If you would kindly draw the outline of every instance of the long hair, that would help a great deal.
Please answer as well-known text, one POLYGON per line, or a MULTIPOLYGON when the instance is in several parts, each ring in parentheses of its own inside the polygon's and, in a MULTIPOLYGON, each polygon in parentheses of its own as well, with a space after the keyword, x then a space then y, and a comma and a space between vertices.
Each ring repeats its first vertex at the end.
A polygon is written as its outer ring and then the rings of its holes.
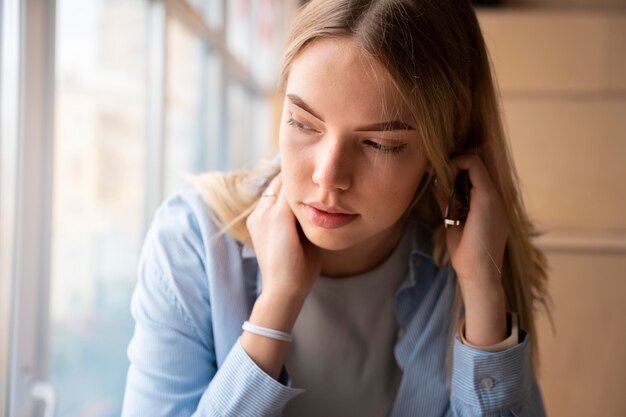
MULTIPOLYGON (((477 154, 485 165, 502 198, 511 228, 505 251, 502 276, 508 310, 518 314, 519 324, 530 335, 533 365, 538 368, 536 327, 534 317, 535 307, 548 307, 546 264, 545 257, 530 241, 536 233, 526 213, 518 187, 518 181, 500 116, 499 102, 485 45, 473 7, 468 0, 313 0, 301 9, 292 29, 284 57, 279 86, 284 89, 292 62, 306 46, 316 39, 348 37, 358 44, 364 53, 380 62, 389 73, 398 93, 410 109, 439 188, 446 194, 453 188, 454 170, 450 161, 453 156, 468 153, 477 154)), ((256 205, 261 189, 280 169, 264 163, 258 169, 227 174, 213 173, 203 175, 196 182, 213 211, 213 218, 234 238, 246 244, 251 243, 244 221, 256 205)), ((410 206, 410 212, 433 227, 435 261, 441 266, 449 263, 442 223, 442 215, 437 206, 430 175, 425 177, 416 194, 421 197, 410 206)), ((458 290, 454 314, 459 319, 463 313, 458 290)))

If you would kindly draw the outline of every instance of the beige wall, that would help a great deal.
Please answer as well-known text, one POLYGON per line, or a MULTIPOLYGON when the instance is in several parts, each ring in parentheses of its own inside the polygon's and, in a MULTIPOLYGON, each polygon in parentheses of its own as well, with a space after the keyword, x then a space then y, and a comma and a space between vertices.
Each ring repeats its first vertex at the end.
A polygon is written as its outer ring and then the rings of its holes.
POLYGON ((598 8, 600 7, 605 8, 626 8, 626 0, 504 0, 504 3, 508 5, 516 5, 550 7, 556 7, 560 8, 565 7, 598 8))
MULTIPOLYGON (((545 249, 550 265, 550 290, 553 298, 555 334, 544 316, 539 323, 540 353, 542 364, 540 380, 548 413, 552 416, 584 417, 625 415, 626 405, 626 283, 626 103, 626 12, 573 9, 505 9, 480 10, 479 16, 500 84, 506 122, 527 208, 545 234, 537 243, 545 249)), ((606 3, 625 3, 620 0, 606 3)))

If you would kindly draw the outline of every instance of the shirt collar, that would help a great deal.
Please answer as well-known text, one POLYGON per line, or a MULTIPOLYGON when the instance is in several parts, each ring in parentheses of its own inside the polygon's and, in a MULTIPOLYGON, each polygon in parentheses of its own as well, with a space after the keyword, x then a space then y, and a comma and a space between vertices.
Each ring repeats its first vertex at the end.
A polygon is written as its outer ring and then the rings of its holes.
POLYGON ((242 251, 242 257, 243 259, 256 258, 256 255, 254 249, 250 246, 246 244, 243 244, 242 251))
POLYGON ((434 262, 433 251, 434 244, 433 239, 433 232, 432 227, 420 220, 416 219, 410 219, 407 226, 411 228, 412 242, 411 256, 419 256, 434 262))
POLYGON ((431 226, 418 219, 410 218, 407 227, 411 228, 412 242, 412 247, 409 262, 409 272, 398 288, 398 293, 408 288, 416 286, 420 260, 435 264, 433 254, 433 232, 431 226))

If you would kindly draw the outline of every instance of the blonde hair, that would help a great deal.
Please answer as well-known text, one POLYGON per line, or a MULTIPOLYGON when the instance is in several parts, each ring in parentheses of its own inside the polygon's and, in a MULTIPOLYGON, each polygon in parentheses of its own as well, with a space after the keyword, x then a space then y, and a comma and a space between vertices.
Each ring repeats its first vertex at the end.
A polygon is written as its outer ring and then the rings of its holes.
MULTIPOLYGON (((305 47, 316 39, 348 37, 355 41, 365 53, 377 60, 387 69, 400 95, 411 110, 420 134, 431 168, 440 188, 447 194, 453 187, 454 169, 449 161, 456 154, 475 153, 481 158, 502 197, 511 228, 505 251, 502 278, 508 310, 518 314, 519 324, 531 337, 533 365, 538 368, 536 327, 534 318, 535 306, 548 307, 546 264, 545 256, 530 242, 535 233, 526 213, 517 185, 518 181, 501 120, 496 88, 493 81, 489 59, 477 19, 469 0, 313 0, 302 8, 292 29, 284 58, 280 85, 284 88, 292 62, 305 47)), ((211 173, 203 175, 196 183, 214 212, 212 216, 231 236, 243 243, 251 244, 245 223, 247 216, 254 208, 260 192, 271 177, 277 174, 279 167, 265 163, 253 170, 227 174, 211 173)), ((411 205, 411 213, 434 228, 434 258, 440 266, 449 262, 445 244, 441 215, 428 176, 418 188, 419 202, 411 205)), ((460 319, 462 308, 458 290, 454 315, 460 319)))

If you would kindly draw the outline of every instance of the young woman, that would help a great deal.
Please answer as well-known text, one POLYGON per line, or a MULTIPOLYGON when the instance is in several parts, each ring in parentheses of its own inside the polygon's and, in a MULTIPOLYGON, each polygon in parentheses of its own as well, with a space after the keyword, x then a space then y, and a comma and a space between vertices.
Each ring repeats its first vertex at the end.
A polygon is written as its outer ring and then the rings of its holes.
POLYGON ((298 15, 285 56, 281 84, 284 100, 279 138, 279 158, 251 172, 207 174, 198 180, 198 187, 167 200, 157 213, 144 245, 132 307, 137 329, 128 349, 130 363, 123 416, 498 416, 544 416, 541 396, 534 376, 536 341, 533 307, 546 301, 544 257, 531 245, 532 228, 525 214, 501 123, 486 50, 472 5, 466 0, 312 0, 298 15))

